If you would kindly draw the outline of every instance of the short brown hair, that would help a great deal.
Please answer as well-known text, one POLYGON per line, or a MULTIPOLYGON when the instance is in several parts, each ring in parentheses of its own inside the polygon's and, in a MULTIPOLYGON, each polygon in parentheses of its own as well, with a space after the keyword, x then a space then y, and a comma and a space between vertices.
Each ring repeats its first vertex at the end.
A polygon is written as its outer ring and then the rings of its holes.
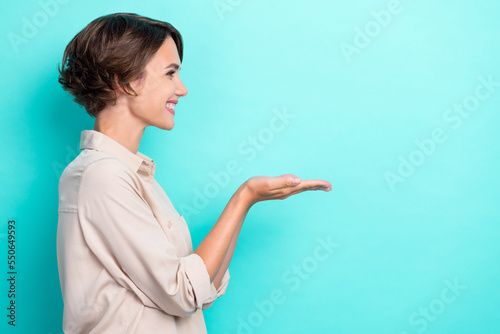
POLYGON ((181 62, 183 57, 183 46, 181 33, 169 23, 130 13, 114 13, 97 18, 91 22, 74 37, 67 46, 64 52, 62 64, 62 69, 58 67, 59 75, 58 82, 62 85, 63 89, 74 96, 73 101, 83 106, 92 117, 96 117, 101 110, 107 106, 116 104, 115 87, 115 75, 117 84, 130 96, 129 90, 136 96, 138 96, 129 83, 144 76, 145 67, 148 62, 161 46, 167 37, 171 36, 175 43, 181 62))

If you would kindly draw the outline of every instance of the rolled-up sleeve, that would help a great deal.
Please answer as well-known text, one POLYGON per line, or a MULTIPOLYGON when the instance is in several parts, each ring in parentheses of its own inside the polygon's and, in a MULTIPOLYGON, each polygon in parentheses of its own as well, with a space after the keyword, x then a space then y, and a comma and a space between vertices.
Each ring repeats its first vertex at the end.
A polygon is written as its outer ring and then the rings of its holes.
POLYGON ((228 271, 226 281, 215 291, 202 258, 196 252, 183 257, 177 257, 175 247, 164 232, 147 202, 141 194, 140 187, 125 165, 113 158, 105 158, 92 163, 83 172, 78 194, 78 215, 84 237, 89 247, 107 270, 119 284, 136 294, 146 306, 158 308, 171 315, 188 317, 198 309, 202 308, 225 292, 225 287, 229 278, 228 271))
POLYGON ((212 295, 212 297, 205 301, 202 308, 203 310, 209 308, 213 303, 216 299, 224 295, 226 291, 230 276, 229 271, 229 269, 226 269, 226 271, 223 276, 220 283, 218 290, 213 283, 211 283, 212 295))

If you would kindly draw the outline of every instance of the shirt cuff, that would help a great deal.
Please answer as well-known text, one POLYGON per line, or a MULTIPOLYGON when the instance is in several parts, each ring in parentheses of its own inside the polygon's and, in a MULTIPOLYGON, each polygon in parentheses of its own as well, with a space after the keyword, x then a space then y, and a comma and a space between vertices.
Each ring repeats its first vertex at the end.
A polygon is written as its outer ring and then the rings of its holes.
POLYGON ((217 298, 225 294, 226 290, 230 277, 229 271, 227 268, 226 271, 223 276, 220 283, 219 289, 217 290, 216 291, 215 286, 212 282, 212 293, 216 295, 214 296, 217 298), (214 289, 215 290, 215 294, 214 291, 214 289))
POLYGON ((191 254, 182 258, 181 261, 185 267, 187 276, 194 290, 196 307, 197 308, 201 309, 206 301, 212 297, 213 291, 213 285, 210 281, 210 277, 207 270, 202 258, 196 253, 191 254))
POLYGON ((210 307, 216 299, 224 295, 226 291, 227 287, 230 277, 229 271, 227 268, 226 271, 223 276, 220 283, 219 288, 220 289, 216 289, 215 285, 212 283, 211 285, 212 297, 205 301, 204 305, 203 306, 203 310, 204 310, 210 307))

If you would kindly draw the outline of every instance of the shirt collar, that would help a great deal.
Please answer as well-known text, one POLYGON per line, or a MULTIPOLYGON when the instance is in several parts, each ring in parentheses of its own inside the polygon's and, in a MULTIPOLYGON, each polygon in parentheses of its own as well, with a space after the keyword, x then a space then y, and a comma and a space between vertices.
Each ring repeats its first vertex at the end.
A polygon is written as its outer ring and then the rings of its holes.
POLYGON ((80 150, 90 149, 108 153, 115 156, 136 173, 142 172, 148 175, 151 181, 154 175, 156 165, 152 159, 139 152, 135 154, 113 139, 106 135, 96 130, 83 130, 81 133, 80 146, 80 150))

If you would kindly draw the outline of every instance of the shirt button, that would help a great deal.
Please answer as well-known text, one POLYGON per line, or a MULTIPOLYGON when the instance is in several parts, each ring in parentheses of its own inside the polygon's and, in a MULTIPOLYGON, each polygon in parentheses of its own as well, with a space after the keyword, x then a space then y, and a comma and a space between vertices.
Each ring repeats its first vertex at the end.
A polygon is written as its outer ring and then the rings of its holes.
POLYGON ((167 226, 168 229, 170 229, 174 226, 173 225, 171 221, 168 221, 167 226))

